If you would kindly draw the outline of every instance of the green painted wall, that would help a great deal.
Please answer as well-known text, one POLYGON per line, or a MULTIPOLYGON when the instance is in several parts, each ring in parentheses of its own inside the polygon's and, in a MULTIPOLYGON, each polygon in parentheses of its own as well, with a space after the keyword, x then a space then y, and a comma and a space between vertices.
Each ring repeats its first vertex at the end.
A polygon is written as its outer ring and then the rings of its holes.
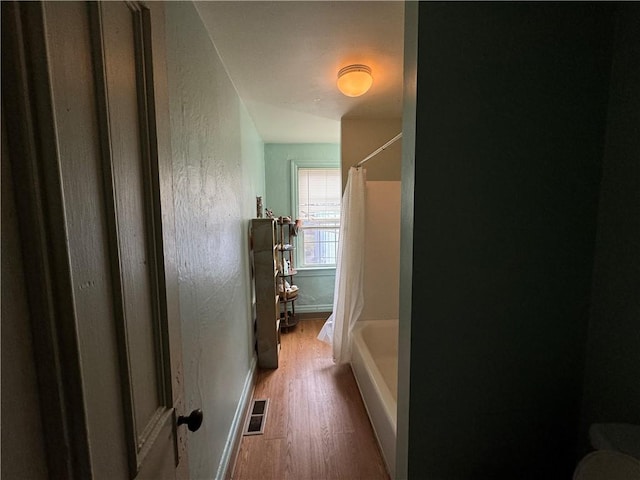
MULTIPOLYGON (((312 160, 322 162, 335 162, 336 167, 340 167, 340 144, 265 144, 264 149, 266 196, 265 207, 272 210, 275 216, 286 215, 293 215, 291 199, 291 160, 312 160)), ((295 284, 301 289, 296 306, 297 312, 327 312, 332 310, 335 275, 335 268, 300 271, 294 279, 295 284)))
POLYGON ((224 68, 192 2, 168 2, 166 11, 169 90, 174 174, 174 191, 185 387, 185 412, 200 407, 204 413, 204 424, 198 432, 189 435, 189 463, 191 478, 221 478, 221 469, 229 459, 229 436, 235 417, 245 387, 251 376, 255 358, 250 294, 251 290, 248 260, 248 220, 255 216, 255 195, 264 195, 263 143, 224 68))
MULTIPOLYGON (((403 343, 410 329, 410 392, 400 390, 399 409, 408 408, 408 419, 401 418, 399 437, 407 436, 408 467, 399 478, 466 479, 569 479, 575 464, 585 344, 587 330, 610 66, 611 8, 602 4, 444 3, 420 2, 418 6, 417 83, 415 101, 416 120, 406 111, 405 123, 411 143, 416 162, 403 171, 403 187, 414 191, 410 224, 413 247, 409 270, 403 265, 403 284, 411 283, 410 312, 401 311, 403 343)), ((403 235, 408 221, 403 211, 403 235)))
POLYGON ((606 422, 640 424, 640 27, 640 3, 621 3, 617 12, 607 123, 607 131, 600 202, 585 382, 582 444, 587 445, 587 428, 591 423, 606 422))

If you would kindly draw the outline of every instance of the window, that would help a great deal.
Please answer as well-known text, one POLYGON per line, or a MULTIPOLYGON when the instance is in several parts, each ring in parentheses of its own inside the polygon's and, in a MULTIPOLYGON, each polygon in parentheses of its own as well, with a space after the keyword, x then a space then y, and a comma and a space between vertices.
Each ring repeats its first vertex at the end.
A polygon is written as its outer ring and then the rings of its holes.
POLYGON ((295 199, 297 206, 297 218, 301 219, 303 223, 297 238, 297 259, 299 267, 332 267, 336 265, 340 218, 341 194, 341 172, 339 167, 301 167, 296 165, 295 172, 297 195, 295 199))

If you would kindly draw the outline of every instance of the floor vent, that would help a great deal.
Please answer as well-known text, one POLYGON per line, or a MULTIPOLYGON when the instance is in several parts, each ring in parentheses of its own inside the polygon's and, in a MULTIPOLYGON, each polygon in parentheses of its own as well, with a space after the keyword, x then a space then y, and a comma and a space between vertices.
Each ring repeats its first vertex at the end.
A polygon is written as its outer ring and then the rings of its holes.
POLYGON ((254 399, 250 414, 247 419, 243 435, 259 435, 264 433, 264 426, 265 426, 269 400, 267 399, 254 399))

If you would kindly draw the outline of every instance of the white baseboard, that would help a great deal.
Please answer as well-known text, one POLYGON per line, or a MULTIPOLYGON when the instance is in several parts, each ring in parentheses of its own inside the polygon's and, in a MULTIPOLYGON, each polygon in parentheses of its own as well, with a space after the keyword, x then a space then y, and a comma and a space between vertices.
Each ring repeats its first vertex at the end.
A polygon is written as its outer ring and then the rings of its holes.
POLYGON ((325 312, 329 312, 333 311, 333 304, 323 304, 321 305, 296 305, 295 310, 296 308, 296 313, 308 313, 325 312))
POLYGON ((254 354, 249 371, 247 374, 240 399, 235 413, 216 476, 216 480, 227 480, 231 479, 242 436, 242 431, 246 418, 248 407, 250 406, 256 381, 257 367, 257 358, 254 354))

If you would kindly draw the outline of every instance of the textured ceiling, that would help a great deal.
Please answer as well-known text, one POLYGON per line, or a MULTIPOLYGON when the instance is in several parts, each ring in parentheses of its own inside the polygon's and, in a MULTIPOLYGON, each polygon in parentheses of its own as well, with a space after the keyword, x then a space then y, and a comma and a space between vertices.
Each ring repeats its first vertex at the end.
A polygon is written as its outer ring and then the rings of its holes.
POLYGON ((251 2, 245 1, 215 2, 197 1, 196 7, 240 96, 247 107, 263 140, 268 143, 340 142, 340 120, 343 116, 377 118, 400 117, 402 108, 403 44, 404 2, 358 1, 289 1, 279 2, 265 1, 251 2), (336 88, 337 72, 341 67, 354 63, 363 63, 372 67, 374 82, 369 92, 360 98, 345 97, 336 88))

